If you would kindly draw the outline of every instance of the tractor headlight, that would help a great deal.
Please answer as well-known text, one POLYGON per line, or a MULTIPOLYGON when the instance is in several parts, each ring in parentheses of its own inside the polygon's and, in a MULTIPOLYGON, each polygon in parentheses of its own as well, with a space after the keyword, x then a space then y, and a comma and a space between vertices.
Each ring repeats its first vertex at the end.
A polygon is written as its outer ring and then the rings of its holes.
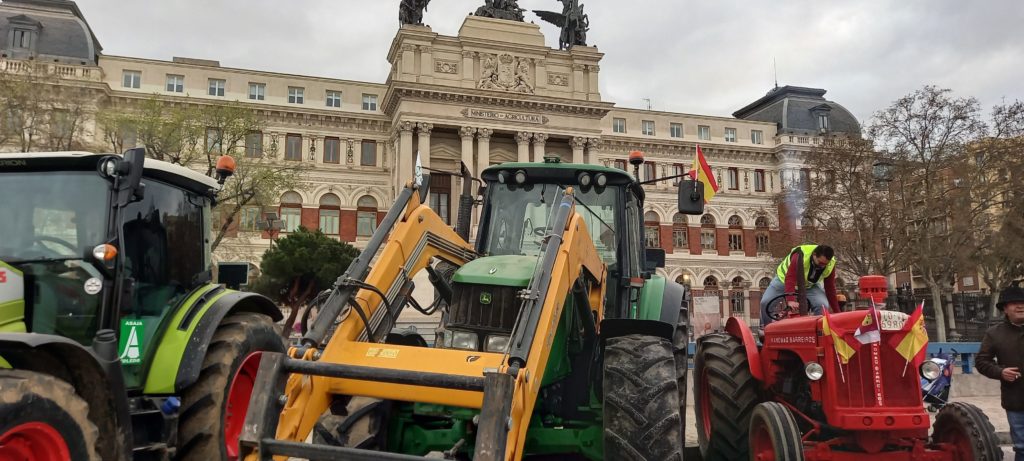
POLYGON ((526 182, 527 176, 525 171, 523 170, 517 170, 514 174, 514 179, 516 183, 516 184, 520 184, 520 185, 526 182))
POLYGON ((484 350, 487 352, 502 353, 506 352, 508 348, 510 340, 510 336, 506 335, 489 335, 487 338, 484 350))
POLYGON ((937 379, 941 374, 941 367, 936 363, 929 360, 922 363, 919 370, 922 377, 931 381, 937 379))
POLYGON ((479 350, 479 341, 477 333, 468 331, 450 330, 446 333, 451 336, 451 348, 455 349, 470 350, 476 351, 479 350))
POLYGON ((604 187, 607 183, 607 177, 605 174, 601 173, 597 173, 594 178, 595 182, 598 187, 604 187))
POLYGON ((823 377, 824 373, 824 369, 819 363, 815 362, 808 362, 805 366, 805 374, 810 381, 815 381, 819 380, 823 377))
POLYGON ((502 171, 497 175, 497 179, 500 184, 506 184, 508 181, 507 177, 508 173, 504 171, 502 171))
POLYGON ((592 181, 591 175, 585 172, 583 172, 578 175, 578 181, 579 185, 583 188, 587 188, 591 185, 592 181))

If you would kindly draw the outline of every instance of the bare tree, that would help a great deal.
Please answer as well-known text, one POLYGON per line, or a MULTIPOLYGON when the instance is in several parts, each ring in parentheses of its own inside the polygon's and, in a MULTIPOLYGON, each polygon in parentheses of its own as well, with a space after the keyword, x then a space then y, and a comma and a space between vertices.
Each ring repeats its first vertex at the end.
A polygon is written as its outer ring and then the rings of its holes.
POLYGON ((28 152, 40 150, 69 150, 84 148, 83 133, 97 97, 90 90, 73 85, 67 85, 61 77, 51 72, 44 64, 24 63, 12 70, 0 72, 0 100, 3 108, 0 114, 0 146, 8 146, 20 152, 28 152))
POLYGON ((301 162, 276 161, 276 152, 262 150, 262 142, 250 152, 246 148, 246 137, 262 132, 264 124, 256 112, 237 103, 214 105, 197 105, 171 104, 154 96, 130 108, 107 108, 98 117, 106 141, 117 151, 122 151, 125 133, 132 133, 153 158, 193 168, 213 178, 217 161, 221 155, 230 155, 236 159, 236 174, 227 182, 218 198, 219 202, 215 210, 222 220, 216 223, 212 249, 216 250, 231 229, 244 208, 252 206, 264 206, 275 202, 282 190, 300 188, 302 175, 309 167, 301 162))
POLYGON ((804 213, 812 225, 804 231, 816 242, 830 245, 837 251, 840 272, 853 278, 873 274, 890 274, 902 268, 910 245, 906 238, 901 238, 906 232, 901 209, 890 198, 884 184, 876 179, 874 170, 879 157, 871 141, 856 137, 831 139, 816 148, 808 157, 807 166, 817 173, 812 186, 805 194, 804 213))
POLYGON ((921 277, 930 290, 935 314, 939 341, 946 341, 947 330, 956 338, 956 327, 951 308, 943 302, 943 293, 951 288, 967 252, 971 250, 971 230, 986 228, 991 205, 989 190, 982 185, 981 165, 970 160, 967 147, 983 138, 985 131, 976 98, 952 98, 950 90, 927 86, 895 101, 889 108, 877 112, 868 131, 877 144, 892 161, 894 178, 892 191, 908 224, 906 237, 909 248, 906 259, 915 274, 921 277))

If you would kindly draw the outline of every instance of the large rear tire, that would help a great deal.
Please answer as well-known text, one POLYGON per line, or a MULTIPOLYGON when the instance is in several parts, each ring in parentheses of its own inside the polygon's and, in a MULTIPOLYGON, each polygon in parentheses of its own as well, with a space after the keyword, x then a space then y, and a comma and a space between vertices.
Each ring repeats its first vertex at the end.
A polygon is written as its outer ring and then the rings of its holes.
POLYGON ((960 402, 951 402, 941 408, 935 418, 932 437, 934 443, 947 444, 946 446, 953 450, 958 461, 992 461, 1002 459, 1003 455, 993 426, 986 415, 976 406, 960 402))
POLYGON ((676 378, 676 369, 672 342, 662 338, 639 335, 630 335, 608 339, 604 354, 604 458, 610 460, 683 460, 682 417, 676 378))
POLYGON ((801 432, 791 411, 782 404, 775 402, 765 402, 756 406, 751 417, 749 432, 750 461, 804 461, 804 456, 801 432))
POLYGON ((684 303, 679 309, 679 317, 674 331, 672 344, 676 370, 676 378, 679 398, 680 414, 682 422, 682 438, 685 445, 687 425, 692 423, 686 421, 687 409, 687 378, 689 366, 689 356, 688 352, 690 333, 690 328, 689 315, 687 305, 684 303))
POLYGON ((89 411, 88 404, 78 396, 70 384, 48 375, 21 370, 0 369, 0 460, 54 461, 73 460, 96 461, 101 460, 96 451, 98 430, 88 417, 89 411))
POLYGON ((745 348, 741 341, 727 334, 712 334, 704 336, 698 343, 695 356, 694 399, 699 444, 703 461, 727 461, 747 459, 749 455, 748 435, 752 413, 759 400, 759 384, 751 375, 745 348))
POLYGON ((269 317, 261 314, 244 312, 231 315, 223 320, 214 334, 203 362, 199 378, 182 393, 182 403, 179 421, 179 446, 175 457, 180 460, 215 460, 236 459, 238 452, 238 438, 247 408, 261 351, 285 353, 285 345, 269 317))

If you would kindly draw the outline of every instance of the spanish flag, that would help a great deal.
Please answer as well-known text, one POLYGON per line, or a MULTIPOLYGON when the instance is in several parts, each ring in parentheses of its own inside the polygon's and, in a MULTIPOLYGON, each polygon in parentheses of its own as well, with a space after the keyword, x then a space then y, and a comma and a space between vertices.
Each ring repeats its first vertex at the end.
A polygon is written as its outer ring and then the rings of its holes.
POLYGON ((704 197, 705 203, 708 203, 720 189, 719 185, 716 180, 710 167, 698 143, 696 150, 693 166, 690 172, 691 177, 702 182, 704 189, 704 197))
POLYGON ((922 301, 917 308, 906 321, 902 329, 893 335, 889 340, 889 344, 902 356, 909 362, 913 361, 917 358, 922 358, 928 342, 928 337, 924 322, 923 311, 924 302, 922 301))
POLYGON ((823 308, 822 326, 823 334, 832 337, 835 349, 841 363, 846 365, 852 356, 857 352, 857 349, 850 345, 843 337, 845 333, 833 327, 831 321, 828 308, 823 308))

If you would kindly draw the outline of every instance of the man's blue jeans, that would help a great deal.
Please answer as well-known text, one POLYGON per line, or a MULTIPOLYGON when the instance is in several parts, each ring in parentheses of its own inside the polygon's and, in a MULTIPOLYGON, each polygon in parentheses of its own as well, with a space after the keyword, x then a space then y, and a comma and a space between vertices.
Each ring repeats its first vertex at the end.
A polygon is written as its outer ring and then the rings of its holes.
MULTIPOLYGON (((777 277, 775 277, 762 295, 760 308, 761 316, 761 326, 762 328, 772 322, 767 313, 768 303, 775 298, 785 293, 785 283, 777 277)), ((819 283, 814 285, 806 290, 806 293, 810 307, 810 313, 814 315, 822 315, 821 308, 829 305, 829 301, 822 285, 819 283)))
POLYGON ((1024 411, 1006 411, 1010 429, 1010 431, 1015 453, 1015 461, 1024 461, 1024 411))

